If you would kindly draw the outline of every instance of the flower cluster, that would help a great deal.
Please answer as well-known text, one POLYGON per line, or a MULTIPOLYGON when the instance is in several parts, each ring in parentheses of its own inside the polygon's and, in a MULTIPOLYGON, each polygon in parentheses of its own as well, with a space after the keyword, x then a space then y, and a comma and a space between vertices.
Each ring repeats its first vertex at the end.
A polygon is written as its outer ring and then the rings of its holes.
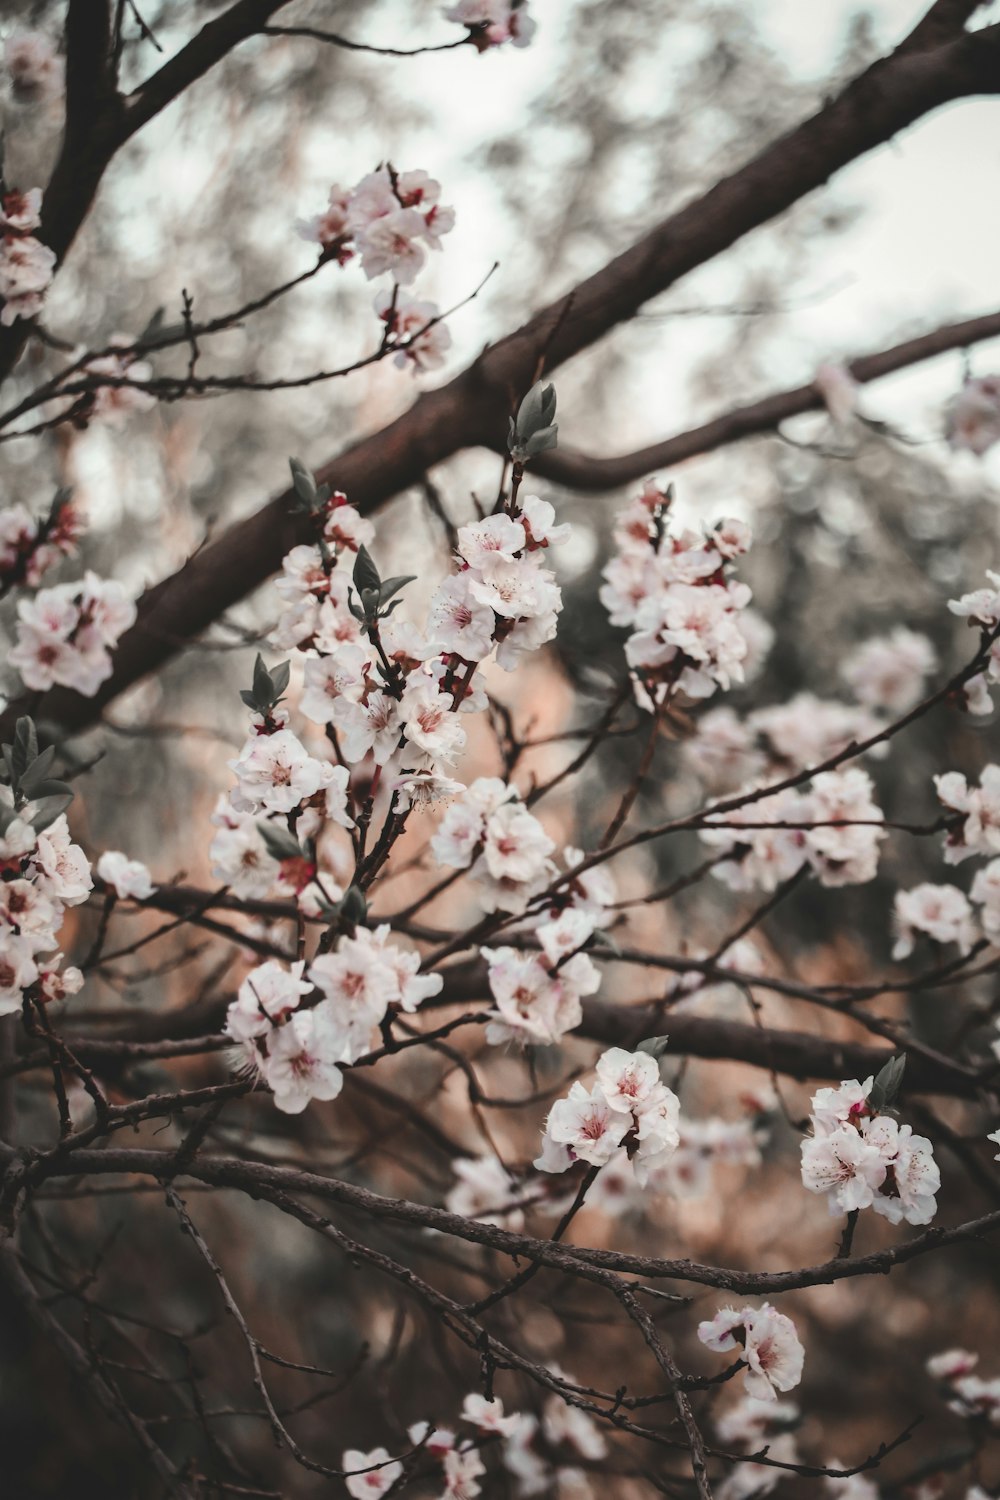
POLYGON ((962 1349, 951 1349, 929 1358, 926 1366, 928 1373, 942 1387, 951 1411, 969 1420, 977 1420, 1000 1430, 1000 1377, 985 1379, 972 1373, 978 1363, 978 1355, 962 1349))
MULTIPOLYGON (((892 957, 898 961, 907 957, 913 952, 916 934, 923 933, 937 943, 956 943, 963 955, 968 953, 977 939, 978 930, 974 914, 968 898, 955 885, 923 883, 909 890, 896 893, 894 908, 894 924, 897 935, 892 957)), ((1000 874, 1000 860, 996 866, 1000 874)))
MULTIPOLYGON (((719 1416, 715 1422, 716 1435, 723 1446, 752 1454, 766 1450, 768 1457, 782 1464, 794 1464, 800 1461, 794 1430, 800 1419, 800 1410, 795 1403, 775 1400, 762 1400, 746 1395, 719 1416)), ((734 1467, 715 1491, 719 1500, 746 1500, 771 1493, 783 1476, 782 1468, 759 1463, 743 1462, 734 1467)))
POLYGON ((391 346, 398 349, 393 362, 400 368, 409 367, 414 375, 442 367, 452 342, 450 330, 440 319, 438 305, 429 301, 421 301, 384 291, 375 298, 375 311, 385 325, 385 338, 391 346))
POLYGON ((597 1062, 597 1080, 589 1091, 579 1081, 574 1083, 567 1098, 558 1101, 547 1116, 541 1154, 534 1164, 541 1171, 556 1173, 566 1171, 578 1160, 597 1168, 605 1165, 623 1144, 628 1154, 638 1183, 645 1186, 652 1171, 667 1161, 678 1148, 680 1136, 678 1128, 679 1100, 662 1081, 657 1061, 650 1053, 611 1048, 597 1062))
POLYGON ((848 1079, 836 1088, 822 1088, 812 1097, 812 1135, 801 1143, 801 1168, 803 1184, 810 1192, 826 1194, 831 1214, 848 1213, 870 1207, 893 1223, 927 1224, 934 1218, 940 1176, 930 1141, 887 1113, 881 1113, 873 1101, 873 1077, 863 1082, 848 1079))
POLYGON ((556 846, 537 819, 523 806, 516 787, 497 778, 479 778, 463 789, 446 810, 430 845, 437 864, 454 869, 469 869, 477 886, 478 900, 485 911, 523 912, 531 899, 541 893, 556 872, 550 857, 556 846))
POLYGON ((23 504, 16 503, 0 512, 0 589, 4 592, 19 584, 37 587, 45 573, 63 556, 73 555, 82 529, 82 521, 79 511, 64 493, 59 493, 46 519, 36 519, 23 504))
POLYGON ((739 1358, 746 1366, 744 1386, 748 1396, 761 1401, 775 1401, 777 1392, 790 1390, 800 1383, 805 1353, 792 1320, 765 1302, 758 1308, 747 1305, 740 1309, 729 1307, 721 1309, 713 1319, 700 1322, 697 1330, 699 1341, 715 1352, 741 1351, 739 1358))
POLYGON ((419 956, 388 942, 389 928, 382 926, 373 931, 359 926, 352 937, 342 937, 335 952, 319 954, 306 971, 303 959, 287 967, 272 959, 248 973, 227 1013, 226 1032, 238 1044, 240 1061, 254 1070, 271 1087, 277 1107, 287 1113, 301 1113, 312 1099, 329 1100, 337 1097, 342 1086, 341 1068, 352 1064, 371 1050, 373 1035, 390 1009, 414 1012, 424 999, 440 990, 443 981, 439 975, 419 975, 419 956), (301 998, 318 994, 323 998, 303 1009, 301 998))
POLYGON ((971 856, 1000 854, 1000 765, 986 765, 981 774, 979 786, 970 787, 965 776, 958 772, 950 772, 933 777, 939 800, 954 816, 947 831, 944 852, 945 864, 957 864, 971 856))
POLYGON ((790 788, 747 803, 718 816, 729 825, 724 831, 712 826, 712 821, 699 833, 702 841, 726 855, 713 869, 713 873, 733 889, 773 891, 807 865, 825 887, 867 883, 877 874, 879 845, 885 837, 883 814, 874 801, 872 781, 864 771, 856 769, 822 773, 813 778, 809 792, 790 788))
POLYGON ((894 716, 905 713, 920 700, 927 677, 937 668, 937 654, 926 635, 898 626, 889 635, 873 637, 863 642, 846 658, 841 667, 841 675, 853 692, 858 702, 873 710, 894 716))
POLYGON ((64 85, 64 65, 51 38, 46 33, 16 27, 7 36, 4 48, 4 64, 14 98, 23 103, 34 103, 60 96, 64 85))
POLYGON ((149 870, 141 862, 130 859, 121 851, 106 851, 100 857, 96 866, 96 874, 106 887, 111 888, 119 899, 142 901, 152 896, 155 888, 149 870))
POLYGON ((743 681, 748 644, 739 619, 751 596, 748 586, 729 577, 730 563, 750 547, 750 529, 737 520, 721 521, 708 535, 669 527, 671 497, 649 481, 642 492, 621 514, 615 529, 617 555, 605 566, 600 597, 613 623, 631 630, 625 648, 640 703, 663 703, 676 691, 692 699, 708 698, 718 690, 743 681))
POLYGON ((410 285, 426 261, 426 247, 439 249, 441 237, 455 226, 454 209, 440 205, 441 185, 422 170, 399 173, 386 164, 361 179, 353 188, 346 189, 335 183, 330 189, 327 210, 311 221, 300 221, 297 227, 302 238, 320 244, 325 258, 337 259, 342 265, 356 254, 368 280, 390 272, 399 285, 410 285))
POLYGON ((61 1000, 79 991, 84 981, 79 969, 62 966, 62 955, 58 950, 58 937, 66 908, 85 902, 93 884, 89 864, 81 848, 71 841, 65 815, 60 815, 46 827, 35 830, 29 808, 16 809, 9 787, 0 788, 0 989, 0 1017, 20 1012, 26 991, 32 990, 42 1002, 61 1000))
POLYGON ((69 583, 42 590, 18 604, 17 643, 8 656, 9 664, 19 671, 27 688, 44 691, 56 684, 69 687, 86 696, 92 696, 112 672, 110 651, 136 618, 136 605, 128 598, 122 585, 114 580, 102 580, 89 570, 80 583, 69 583))
POLYGON ((36 188, 24 193, 7 193, 0 201, 0 296, 3 300, 0 322, 8 327, 19 318, 28 319, 35 317, 41 309, 45 294, 52 281, 56 264, 55 253, 32 234, 41 224, 42 191, 36 188))
POLYGON ((534 20, 529 16, 527 0, 459 0, 444 11, 445 18, 468 28, 469 38, 481 52, 500 46, 509 41, 513 46, 523 48, 529 44, 537 28, 534 20))
POLYGON ((952 449, 968 451, 982 457, 1000 438, 1000 376, 991 375, 982 377, 971 377, 966 380, 950 409, 947 421, 947 436, 952 449))

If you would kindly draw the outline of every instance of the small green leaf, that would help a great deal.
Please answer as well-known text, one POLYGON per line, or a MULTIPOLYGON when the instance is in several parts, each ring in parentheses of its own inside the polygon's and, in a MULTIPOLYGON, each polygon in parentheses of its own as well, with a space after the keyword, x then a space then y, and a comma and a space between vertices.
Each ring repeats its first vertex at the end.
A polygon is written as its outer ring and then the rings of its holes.
POLYGON ((668 1035, 649 1037, 638 1043, 635 1050, 649 1055, 658 1060, 668 1051, 669 1043, 668 1035))
POLYGON ((274 690, 274 697, 272 702, 277 702, 287 689, 290 677, 291 663, 287 661, 274 666, 270 673, 274 690))
POLYGON ((359 887, 352 885, 347 890, 339 905, 339 913, 343 920, 356 925, 364 921, 367 914, 367 901, 359 887))
POLYGON ((73 792, 66 795, 43 798, 32 805, 34 809, 31 820, 32 825, 37 832, 42 832, 52 824, 62 813, 66 811, 73 799, 73 792))
POLYGON ((881 1113, 893 1108, 900 1093, 906 1065, 906 1054, 899 1054, 888 1061, 879 1072, 875 1079, 867 1102, 874 1113, 881 1113))
POLYGON ((279 861, 302 857, 302 849, 296 837, 285 827, 277 823, 259 819, 256 825, 267 850, 272 857, 279 861))
POLYGON ((363 600, 366 591, 372 590, 377 594, 381 587, 381 578, 373 559, 365 546, 360 545, 353 571, 353 582, 363 600))
POLYGON ((415 580, 418 575, 399 575, 386 580, 381 584, 380 593, 380 603, 385 604, 396 593, 408 583, 415 580))

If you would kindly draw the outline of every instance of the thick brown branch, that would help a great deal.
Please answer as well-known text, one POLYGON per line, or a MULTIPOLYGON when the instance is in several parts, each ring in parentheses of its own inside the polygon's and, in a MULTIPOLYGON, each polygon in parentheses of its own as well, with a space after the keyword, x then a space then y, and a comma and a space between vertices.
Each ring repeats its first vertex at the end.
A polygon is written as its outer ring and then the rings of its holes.
MULTIPOLYGON (((825 402, 818 386, 811 382, 732 409, 706 423, 632 453, 602 458, 562 447, 540 456, 533 468, 547 478, 580 491, 604 492, 753 435, 773 433, 784 420, 822 408, 825 402)), ((951 350, 962 349, 1000 335, 1000 311, 946 325, 926 334, 903 342, 881 352, 857 358, 846 366, 856 380, 864 384, 951 350)))

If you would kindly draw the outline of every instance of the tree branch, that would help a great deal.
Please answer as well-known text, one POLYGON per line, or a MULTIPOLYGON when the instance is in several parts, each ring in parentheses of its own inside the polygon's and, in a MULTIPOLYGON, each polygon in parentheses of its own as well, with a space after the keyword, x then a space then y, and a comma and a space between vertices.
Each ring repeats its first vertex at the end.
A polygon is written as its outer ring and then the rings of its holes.
MULTIPOLYGON (((732 409, 699 426, 632 453, 603 458, 561 447, 539 456, 533 463, 535 473, 579 491, 604 492, 753 435, 774 432, 782 421, 824 407, 824 398, 814 381, 732 409)), ((942 326, 927 334, 903 342, 881 352, 859 357, 846 366, 857 381, 864 384, 951 350, 962 349, 1000 335, 1000 311, 942 326)))
MULTIPOLYGON (((368 513, 465 446, 497 446, 513 401, 535 377, 538 364, 549 372, 595 342, 653 297, 822 185, 843 166, 885 142, 927 112, 961 96, 1000 91, 1000 25, 974 33, 964 33, 931 50, 914 50, 905 42, 890 57, 879 60, 803 124, 772 143, 754 159, 660 225, 572 291, 572 316, 564 317, 566 297, 545 308, 442 389, 422 395, 411 409, 381 432, 359 442, 321 469, 319 478, 346 492, 361 510, 368 513)), ((158 668, 228 608, 247 595, 278 567, 281 557, 303 537, 301 524, 289 512, 290 493, 285 491, 255 515, 235 525, 141 598, 139 621, 119 642, 113 674, 91 700, 61 689, 43 697, 40 716, 70 731, 84 726, 133 681, 158 668)))

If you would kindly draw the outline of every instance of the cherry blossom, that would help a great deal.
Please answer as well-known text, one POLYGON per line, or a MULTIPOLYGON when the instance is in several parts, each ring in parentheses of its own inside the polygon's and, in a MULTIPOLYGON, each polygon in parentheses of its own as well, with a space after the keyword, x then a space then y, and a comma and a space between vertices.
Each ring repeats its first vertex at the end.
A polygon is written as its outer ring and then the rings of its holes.
POLYGON ((442 1500, 449 1496, 454 1500, 471 1500, 483 1491, 476 1480, 486 1472, 477 1448, 471 1447, 462 1449, 453 1448, 444 1455, 443 1468, 445 1483, 442 1500))
POLYGON ((960 1348, 952 1348, 929 1358, 926 1363, 927 1372, 933 1379, 947 1383, 970 1373, 978 1363, 979 1355, 960 1348))
POLYGON ((968 377, 948 412, 947 431, 948 440, 953 449, 968 451, 980 457, 1000 439, 1000 376, 991 375, 980 377, 968 377))
POLYGON ((529 44, 536 30, 536 23, 528 14, 527 0, 459 0, 444 10, 445 18, 469 28, 472 40, 480 52, 509 42, 516 47, 524 47, 529 44))
POLYGON ((388 1451, 382 1446, 367 1452, 349 1449, 342 1454, 341 1464, 346 1474, 345 1482, 348 1493, 356 1500, 378 1500, 390 1490, 403 1475, 403 1466, 400 1462, 391 1460, 388 1451))
POLYGON ((894 921, 897 937, 892 956, 899 961, 912 953, 917 933, 924 933, 938 943, 956 943, 963 954, 968 953, 977 937, 977 926, 968 898, 954 885, 923 883, 910 890, 897 893, 894 906, 894 921))
POLYGON ((482 1433, 498 1435, 505 1437, 512 1435, 517 1429, 520 1422, 520 1413, 515 1413, 505 1416, 502 1402, 496 1398, 488 1400, 476 1392, 465 1397, 461 1412, 461 1419, 476 1426, 482 1433))
POLYGON ((56 256, 54 251, 30 234, 10 232, 10 226, 0 226, 0 296, 3 300, 3 306, 0 310, 0 324, 10 327, 18 318, 33 319, 41 310, 46 292, 52 282, 56 265, 56 256))
POLYGON ((20 673, 27 687, 44 691, 55 684, 70 686, 85 696, 92 696, 112 671, 110 650, 136 619, 136 609, 118 582, 101 580, 89 571, 81 583, 61 585, 39 591, 32 599, 22 599, 18 606, 17 642, 7 659, 20 673))
POLYGON ((238 758, 227 762, 237 778, 236 810, 289 813, 325 786, 333 768, 311 757, 293 732, 287 729, 280 729, 275 734, 254 736, 247 740, 238 758))
POLYGON ((804 1351, 791 1319, 764 1302, 758 1309, 747 1305, 740 1309, 724 1308, 711 1320, 700 1322, 697 1337, 710 1349, 720 1353, 741 1348, 741 1360, 747 1364, 744 1386, 748 1396, 765 1401, 776 1400, 776 1391, 788 1391, 801 1381, 804 1351))
POLYGON ((440 310, 434 302, 416 300, 402 296, 393 297, 391 293, 384 291, 378 294, 374 304, 377 315, 386 326, 387 334, 393 344, 402 345, 394 357, 394 363, 400 368, 410 367, 414 375, 442 367, 452 342, 450 330, 440 318, 440 310))
POLYGON ((446 1206, 450 1211, 481 1222, 508 1228, 516 1232, 524 1227, 524 1214, 520 1208, 510 1206, 518 1197, 517 1186, 500 1161, 492 1154, 475 1158, 456 1158, 451 1164, 456 1180, 446 1198, 446 1206))
POLYGON ((328 1013, 318 1006, 315 1010, 296 1011, 285 1024, 268 1034, 267 1057, 261 1063, 263 1074, 274 1095, 275 1106, 284 1113, 301 1113, 313 1099, 327 1101, 337 1098, 344 1080, 338 1066, 343 1060, 339 1030, 332 1025, 328 1013))
POLYGON ((114 889, 119 898, 130 898, 141 902, 153 894, 154 886, 150 873, 143 863, 130 859, 120 851, 105 851, 100 857, 95 868, 98 876, 104 883, 114 889))
POLYGON ((970 787, 962 773, 951 772, 933 777, 938 797, 947 810, 961 815, 947 833, 944 852, 945 863, 956 864, 970 856, 983 854, 1000 855, 1000 766, 986 765, 981 774, 979 787, 970 787))
POLYGON ((227 1012, 226 1031, 235 1041, 244 1042, 268 1035, 272 1028, 283 1024, 299 1006, 302 996, 310 992, 312 985, 303 979, 304 961, 298 961, 287 968, 276 960, 269 960, 247 974, 227 1012))
POLYGON ((859 702, 874 710, 893 715, 903 714, 921 698, 926 679, 937 667, 936 652, 926 636, 898 626, 889 635, 872 638, 859 645, 841 666, 841 674, 853 691, 859 702))

